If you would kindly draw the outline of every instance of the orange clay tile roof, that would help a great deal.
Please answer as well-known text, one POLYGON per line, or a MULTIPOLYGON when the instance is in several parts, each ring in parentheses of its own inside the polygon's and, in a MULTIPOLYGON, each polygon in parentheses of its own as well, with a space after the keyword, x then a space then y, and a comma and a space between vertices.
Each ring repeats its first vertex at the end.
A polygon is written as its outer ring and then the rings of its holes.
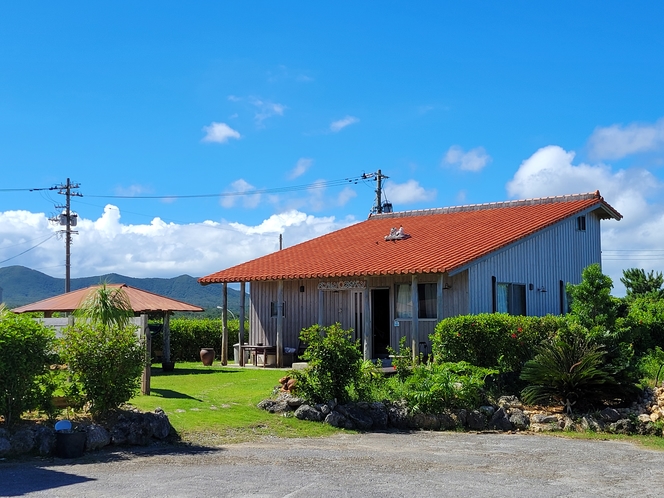
MULTIPOLYGON (((133 310, 137 313, 144 312, 169 311, 185 311, 200 312, 205 310, 203 308, 180 301, 122 284, 107 284, 108 289, 122 287, 129 299, 133 310)), ((100 286, 92 286, 87 288, 77 290, 13 309, 12 311, 16 313, 35 312, 57 312, 70 312, 79 308, 81 303, 87 296, 91 292, 100 286)))
POLYGON ((605 202, 598 191, 593 193, 426 210, 373 215, 368 220, 198 279, 201 284, 337 277, 356 277, 374 275, 438 273, 451 271, 578 213, 597 210, 602 218, 619 219, 623 216, 605 202), (384 240, 392 228, 401 226, 410 237, 402 240, 390 241, 384 240))

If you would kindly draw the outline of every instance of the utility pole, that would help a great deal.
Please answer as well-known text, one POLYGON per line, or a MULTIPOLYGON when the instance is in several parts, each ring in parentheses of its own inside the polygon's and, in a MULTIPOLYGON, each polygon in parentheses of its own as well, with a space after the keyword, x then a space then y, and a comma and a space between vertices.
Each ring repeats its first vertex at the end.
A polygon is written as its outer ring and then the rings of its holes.
POLYGON ((71 228, 77 226, 77 214, 71 212, 71 196, 82 197, 82 194, 73 190, 80 188, 80 184, 71 182, 68 177, 66 183, 52 187, 51 190, 58 190, 58 194, 65 195, 66 199, 65 205, 54 206, 58 209, 64 209, 63 213, 56 217, 50 220, 58 223, 66 228, 60 231, 65 233, 66 258, 65 269, 66 267, 65 284, 65 293, 70 292, 70 270, 71 265, 70 261, 71 251, 72 233, 79 233, 71 228))
POLYGON ((376 197, 375 204, 371 210, 371 213, 376 214, 388 213, 392 212, 392 204, 386 201, 384 204, 382 201, 382 180, 390 178, 382 173, 380 169, 375 173, 363 174, 362 179, 374 178, 377 184, 376 193, 376 197))

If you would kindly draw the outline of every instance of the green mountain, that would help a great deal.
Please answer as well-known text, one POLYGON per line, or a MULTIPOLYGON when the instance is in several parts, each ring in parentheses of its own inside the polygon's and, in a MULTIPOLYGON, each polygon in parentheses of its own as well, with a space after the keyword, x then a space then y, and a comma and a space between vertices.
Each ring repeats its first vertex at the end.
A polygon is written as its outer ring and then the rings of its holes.
MULTIPOLYGON (((206 310, 205 316, 219 316, 221 311, 216 307, 221 305, 222 299, 222 285, 213 285, 203 286, 198 283, 196 278, 187 275, 183 275, 169 279, 161 278, 134 278, 113 273, 99 276, 71 279, 71 290, 76 290, 103 282, 112 283, 123 283, 147 291, 182 301, 202 307, 206 310)), ((65 287, 64 278, 55 278, 35 270, 20 266, 0 267, 0 302, 4 302, 10 309, 52 297, 63 293, 65 287)), ((228 288, 228 307, 236 316, 239 312, 239 291, 228 288)), ((247 295, 245 301, 248 307, 249 300, 247 295)), ((202 316, 201 312, 195 315, 202 316)))

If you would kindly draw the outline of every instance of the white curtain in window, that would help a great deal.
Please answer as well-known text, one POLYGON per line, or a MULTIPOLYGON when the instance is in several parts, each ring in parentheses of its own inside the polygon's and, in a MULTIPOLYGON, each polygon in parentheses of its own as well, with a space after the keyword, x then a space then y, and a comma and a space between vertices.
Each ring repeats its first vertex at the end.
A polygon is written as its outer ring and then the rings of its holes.
POLYGON ((508 299, 509 289, 509 284, 501 283, 497 283, 497 312, 502 313, 509 313, 509 303, 508 299))
POLYGON ((396 316, 398 318, 412 318, 412 309, 411 288, 411 284, 397 284, 397 293, 396 316))

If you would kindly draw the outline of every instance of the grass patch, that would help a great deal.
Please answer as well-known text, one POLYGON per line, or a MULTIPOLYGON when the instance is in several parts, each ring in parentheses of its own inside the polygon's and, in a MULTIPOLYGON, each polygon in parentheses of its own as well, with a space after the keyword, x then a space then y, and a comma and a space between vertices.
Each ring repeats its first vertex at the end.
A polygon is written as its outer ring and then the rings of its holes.
POLYGON ((555 432, 545 433, 545 435, 557 437, 561 437, 571 439, 605 441, 620 441, 639 445, 645 448, 653 450, 664 451, 664 438, 657 436, 650 436, 615 434, 587 431, 585 432, 555 432))
POLYGON ((160 406, 167 414, 171 423, 185 442, 210 446, 249 441, 262 437, 319 437, 336 433, 340 430, 321 423, 302 421, 292 417, 284 417, 266 412, 255 407, 259 401, 270 397, 279 380, 284 374, 284 370, 213 366, 208 367, 193 363, 177 363, 174 372, 164 373, 158 364, 152 368, 151 396, 138 395, 131 400, 130 404, 144 411, 151 411, 160 406))

